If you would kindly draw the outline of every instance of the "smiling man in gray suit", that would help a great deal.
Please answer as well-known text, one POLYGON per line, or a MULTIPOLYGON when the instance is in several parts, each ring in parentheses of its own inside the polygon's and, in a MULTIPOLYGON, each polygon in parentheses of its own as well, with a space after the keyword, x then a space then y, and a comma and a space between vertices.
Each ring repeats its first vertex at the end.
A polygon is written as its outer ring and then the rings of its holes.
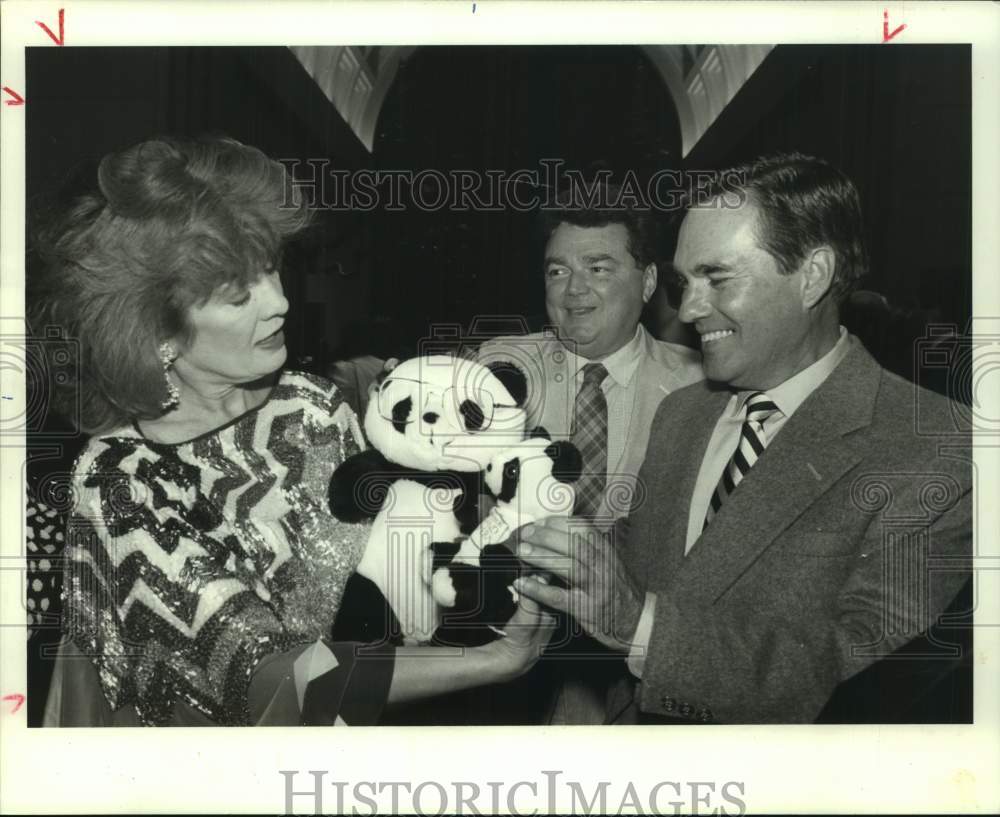
POLYGON ((656 716, 692 722, 809 722, 815 720, 838 685, 927 630, 969 578, 972 491, 969 438, 954 404, 884 371, 839 322, 839 304, 865 270, 860 205, 854 184, 825 162, 795 154, 765 159, 720 175, 730 183, 684 216, 674 264, 685 290, 679 316, 699 331, 707 379, 664 399, 653 422, 648 452, 639 478, 647 493, 609 536, 578 520, 552 520, 522 530, 520 557, 562 577, 567 587, 522 578, 517 585, 526 596, 575 616, 589 634, 623 657, 623 677, 608 698, 607 720, 630 723, 656 716))

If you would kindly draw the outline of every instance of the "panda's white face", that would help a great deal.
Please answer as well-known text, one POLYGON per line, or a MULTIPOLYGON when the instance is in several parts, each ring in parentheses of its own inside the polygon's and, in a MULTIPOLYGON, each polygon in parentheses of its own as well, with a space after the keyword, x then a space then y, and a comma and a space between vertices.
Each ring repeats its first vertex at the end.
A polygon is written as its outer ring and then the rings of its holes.
POLYGON ((429 472, 445 470, 472 472, 483 470, 496 453, 520 441, 524 435, 525 414, 501 382, 489 369, 474 361, 441 355, 413 358, 398 365, 380 385, 370 402, 365 418, 365 431, 371 443, 391 461, 402 466, 429 472))
POLYGON ((542 518, 547 516, 568 514, 572 511, 575 495, 571 487, 553 475, 554 460, 549 452, 552 445, 547 438, 532 438, 522 441, 512 448, 495 454, 488 466, 484 479, 487 486, 500 503, 513 504, 521 517, 542 518))

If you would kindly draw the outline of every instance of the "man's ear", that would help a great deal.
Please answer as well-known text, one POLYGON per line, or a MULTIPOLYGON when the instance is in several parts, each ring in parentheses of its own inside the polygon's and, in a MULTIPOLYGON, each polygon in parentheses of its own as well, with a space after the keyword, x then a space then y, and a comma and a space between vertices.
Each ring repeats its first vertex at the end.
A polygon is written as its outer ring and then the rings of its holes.
POLYGON ((656 289, 658 277, 657 267, 655 263, 651 263, 643 270, 643 302, 648 303, 656 289))
POLYGON ((835 276, 837 259, 834 251, 830 246, 822 245, 811 250, 801 264, 800 269, 803 273, 801 291, 803 306, 807 309, 811 308, 818 304, 830 290, 835 276))

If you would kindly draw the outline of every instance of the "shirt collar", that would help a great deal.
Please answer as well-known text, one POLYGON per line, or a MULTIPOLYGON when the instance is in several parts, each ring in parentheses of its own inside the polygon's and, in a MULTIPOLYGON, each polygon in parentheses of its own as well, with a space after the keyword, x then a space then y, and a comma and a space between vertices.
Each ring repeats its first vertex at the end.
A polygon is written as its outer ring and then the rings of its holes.
POLYGON ((594 362, 599 362, 605 367, 611 380, 621 386, 627 386, 634 375, 640 361, 643 344, 643 326, 639 324, 633 337, 630 341, 613 353, 598 361, 592 361, 566 349, 567 359, 572 369, 579 378, 585 365, 594 362))
MULTIPOLYGON (((840 336, 837 342, 831 350, 818 360, 779 385, 766 390, 766 394, 786 418, 790 417, 814 390, 824 382, 846 356, 850 350, 849 336, 844 326, 839 327, 840 336)), ((741 414, 748 398, 758 390, 739 391, 734 402, 735 414, 741 414)))

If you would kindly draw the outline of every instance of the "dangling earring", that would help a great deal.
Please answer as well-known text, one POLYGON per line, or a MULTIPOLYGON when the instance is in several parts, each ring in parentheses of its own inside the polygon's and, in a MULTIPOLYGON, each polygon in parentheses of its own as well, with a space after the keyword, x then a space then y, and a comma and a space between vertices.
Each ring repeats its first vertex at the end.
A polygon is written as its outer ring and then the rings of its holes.
POLYGON ((179 404, 180 395, 177 387, 170 377, 169 370, 173 362, 178 355, 169 342, 164 342, 159 347, 158 351, 163 370, 168 397, 161 404, 161 408, 166 411, 179 404))

